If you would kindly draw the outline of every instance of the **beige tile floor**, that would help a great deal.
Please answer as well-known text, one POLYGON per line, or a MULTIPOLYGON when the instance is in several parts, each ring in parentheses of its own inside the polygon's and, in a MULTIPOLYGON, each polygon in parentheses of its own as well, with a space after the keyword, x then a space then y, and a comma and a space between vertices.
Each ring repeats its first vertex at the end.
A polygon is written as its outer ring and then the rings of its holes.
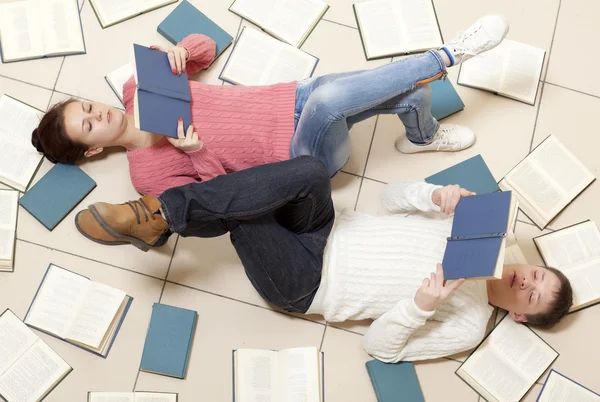
MULTIPOLYGON (((76 211, 98 200, 117 202, 137 197, 127 175, 127 162, 123 152, 112 152, 107 156, 81 166, 99 185, 53 232, 48 232, 22 209, 20 213, 15 273, 0 274, 0 309, 10 308, 22 318, 49 262, 54 263, 126 291, 136 299, 108 359, 104 360, 48 336, 39 334, 76 370, 46 399, 51 402, 84 402, 87 390, 125 391, 132 390, 163 390, 180 392, 180 401, 231 401, 231 350, 238 347, 281 348, 300 346, 319 346, 326 355, 325 381, 326 401, 368 402, 376 400, 363 364, 370 358, 361 348, 361 337, 368 327, 368 321, 328 325, 319 316, 297 317, 272 310, 251 287, 227 237, 199 240, 173 237, 165 247, 144 254, 131 247, 107 248, 87 241, 77 233, 72 222, 76 211), (179 380, 137 372, 153 301, 198 310, 199 318, 187 380, 179 380)), ((335 207, 378 214, 383 212, 378 196, 385 183, 405 179, 419 179, 481 152, 498 180, 548 134, 557 135, 589 168, 598 171, 598 127, 593 120, 600 106, 600 85, 594 73, 598 59, 594 39, 600 35, 600 26, 596 23, 600 6, 596 0, 506 0, 434 0, 442 31, 446 40, 483 13, 496 12, 505 14, 511 22, 510 38, 543 47, 548 53, 535 107, 456 85, 467 108, 447 121, 468 125, 476 131, 479 140, 473 148, 456 154, 399 155, 392 143, 404 130, 397 118, 389 116, 370 119, 352 128, 353 154, 344 171, 333 179, 335 207)), ((15 96, 44 110, 56 101, 72 96, 120 105, 102 77, 109 71, 129 61, 131 43, 168 45, 154 28, 175 6, 169 6, 109 28, 102 30, 87 0, 79 0, 88 54, 0 65, 0 92, 15 96)), ((351 7, 353 0, 329 0, 331 8, 302 48, 321 58, 316 74, 372 68, 392 60, 365 61, 351 7)), ((539 331, 539 335, 561 353, 553 367, 599 392, 597 368, 600 356, 595 340, 600 326, 600 305, 572 315, 552 331, 539 331)), ((475 402, 484 401, 453 374, 467 353, 415 365, 427 402, 475 402)), ((600 223, 600 183, 595 183, 549 226, 551 231, 588 218, 600 223)), ((235 37, 241 26, 249 24, 227 10, 231 0, 190 0, 235 37)), ((542 263, 531 239, 542 233, 521 213, 515 234, 530 263, 542 263)), ((208 70, 193 78, 220 86, 219 74, 228 54, 224 55, 208 70)), ((533 402, 542 387, 537 383, 524 400, 533 402)), ((36 177, 36 181, 52 166, 46 162, 36 177)), ((457 71, 450 71, 450 79, 456 84, 457 71)))

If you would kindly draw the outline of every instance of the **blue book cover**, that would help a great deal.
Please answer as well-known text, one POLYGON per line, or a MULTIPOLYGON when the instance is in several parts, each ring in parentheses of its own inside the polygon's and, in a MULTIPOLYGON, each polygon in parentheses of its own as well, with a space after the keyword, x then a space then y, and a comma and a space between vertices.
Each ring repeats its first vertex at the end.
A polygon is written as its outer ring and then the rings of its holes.
POLYGON ((498 192, 461 198, 456 208, 452 228, 451 236, 448 240, 442 264, 443 266, 445 279, 474 278, 484 279, 501 277, 501 272, 496 272, 499 254, 509 225, 510 215, 514 210, 511 192, 498 192))
POLYGON ((395 402, 399 401, 424 402, 424 398, 416 373, 413 363, 407 362, 403 362, 395 364, 389 364, 376 360, 371 360, 365 364, 367 370, 373 386, 378 402, 395 402))
POLYGON ((464 188, 477 194, 485 194, 500 191, 497 183, 481 155, 477 155, 430 176, 425 179, 426 182, 437 185, 443 186, 457 184, 464 188))
POLYGON ((25 194, 20 198, 20 205, 33 216, 49 230, 53 230, 96 186, 96 182, 81 169, 75 165, 57 164, 45 175, 25 194))
POLYGON ((141 361, 140 370, 144 371, 183 379, 186 375, 197 319, 197 312, 164 304, 154 303, 152 314, 141 361))
POLYGON ((177 44, 190 34, 203 34, 214 40, 216 44, 216 53, 215 60, 233 41, 233 37, 229 34, 193 5, 186 0, 184 0, 157 26, 157 31, 173 44, 177 44))
POLYGON ((431 112, 434 118, 441 120, 459 111, 463 110, 465 106, 449 79, 444 79, 440 80, 436 80, 430 83, 432 91, 432 107, 431 112))
POLYGON ((141 130, 172 137, 177 139, 177 126, 179 118, 183 119, 185 129, 191 124, 191 113, 190 108, 191 96, 189 88, 187 72, 180 75, 173 74, 166 53, 161 51, 134 44, 134 72, 137 84, 136 95, 134 101, 136 127, 141 130))

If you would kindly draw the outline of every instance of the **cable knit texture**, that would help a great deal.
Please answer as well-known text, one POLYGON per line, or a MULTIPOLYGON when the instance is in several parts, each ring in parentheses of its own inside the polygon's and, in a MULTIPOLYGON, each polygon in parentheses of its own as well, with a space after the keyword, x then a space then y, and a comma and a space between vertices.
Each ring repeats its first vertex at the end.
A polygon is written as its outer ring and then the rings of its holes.
MULTIPOLYGON (((172 146, 165 138, 153 146, 128 152, 131 179, 134 186, 140 193, 158 196, 167 189, 198 181, 205 181, 220 175, 255 166, 289 159, 290 145, 294 130, 294 118, 296 82, 254 87, 210 85, 190 80, 192 123, 204 145, 200 151, 186 153, 172 146)), ((191 34, 178 44, 188 50, 189 56, 186 66, 186 71, 190 76, 209 66, 215 56, 216 45, 212 39, 200 34, 191 34)), ((136 85, 133 77, 124 85, 123 96, 127 114, 133 114, 134 108, 133 101, 136 85)))
POLYGON ((433 312, 422 311, 415 304, 414 297, 424 278, 435 272, 436 264, 442 261, 447 238, 451 232, 452 220, 441 216, 439 209, 432 201, 432 192, 439 187, 422 182, 403 182, 387 186, 382 196, 384 205, 391 215, 377 216, 344 211, 337 218, 325 251, 322 278, 318 292, 307 314, 322 314, 330 322, 350 320, 375 319, 364 338, 364 349, 372 356, 385 362, 409 361, 438 358, 473 348, 482 340, 493 309, 488 303, 485 281, 467 281, 433 312))

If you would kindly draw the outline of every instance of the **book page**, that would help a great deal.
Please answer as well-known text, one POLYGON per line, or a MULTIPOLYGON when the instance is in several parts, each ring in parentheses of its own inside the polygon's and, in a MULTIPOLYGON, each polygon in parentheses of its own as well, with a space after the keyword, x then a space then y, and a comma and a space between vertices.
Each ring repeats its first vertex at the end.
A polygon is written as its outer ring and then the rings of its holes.
POLYGON ((536 402, 600 402, 600 396, 569 379, 553 371, 549 375, 544 387, 536 402))
POLYGON ((6 179, 19 185, 24 189, 32 178, 42 157, 33 146, 31 143, 31 135, 33 130, 38 126, 40 117, 39 112, 31 107, 5 95, 0 96, 0 180, 6 179))
POLYGON ((277 398, 276 392, 278 380, 278 374, 277 370, 278 364, 278 353, 274 351, 262 350, 240 349, 235 352, 235 384, 236 402, 280 402, 277 398))
POLYGON ((39 338, 32 347, 14 364, 0 376, 0 394, 10 402, 34 402, 38 401, 70 370, 70 366, 56 353, 39 338))
POLYGON ((272 34, 280 38, 284 41, 293 46, 298 46, 307 32, 309 31, 323 12, 327 5, 326 3, 320 0, 276 0, 271 12, 267 19, 266 24, 264 28, 269 30, 272 34))
POLYGON ((7 265, 1 263, 1 261, 10 262, 13 260, 14 246, 16 230, 19 193, 16 191, 7 190, 7 191, 0 190, 0 265, 7 265))
POLYGON ((120 0, 91 0, 95 10, 103 26, 108 26, 134 16, 174 1, 172 0, 130 0, 126 1, 120 0))
POLYGON ((279 41, 265 34, 249 28, 245 28, 239 38, 222 73, 222 78, 241 85, 267 85, 282 82, 287 82, 304 79, 310 76, 316 62, 315 58, 301 51, 279 41))
POLYGON ((460 369, 468 375, 495 398, 500 401, 517 401, 521 398, 550 365, 557 355, 549 346, 524 325, 516 323, 509 318, 505 318, 467 360, 460 369))
POLYGON ((30 325, 65 339, 64 338, 72 322, 75 318, 80 307, 84 300, 90 286, 90 281, 86 278, 61 268, 51 265, 27 316, 25 322, 30 325))
POLYGON ((135 402, 134 393, 130 392, 92 392, 89 394, 89 398, 88 402, 135 402))
POLYGON ((507 49, 504 60, 503 73, 500 86, 500 91, 504 94, 532 104, 535 102, 535 98, 544 61, 545 51, 542 49, 515 41, 505 40, 507 43, 507 49))
POLYGON ((498 46, 466 61, 461 66, 458 82, 460 84, 496 92, 500 92, 503 72, 504 61, 508 47, 507 40, 501 42, 498 46))
POLYGON ((30 329, 13 313, 8 309, 0 318, 0 376, 22 355, 40 338, 30 329))
POLYGON ((41 3, 44 17, 41 21, 42 31, 44 39, 44 44, 45 54, 49 55, 56 54, 62 54, 74 52, 82 52, 85 50, 77 1, 69 0, 45 0, 41 3))
POLYGON ((287 402, 320 402, 319 358, 318 352, 316 348, 309 347, 284 350, 279 352, 278 364, 279 368, 278 377, 278 387, 279 397, 276 401, 287 402))
POLYGON ((134 402, 177 402, 177 394, 171 393, 163 393, 141 392, 136 392, 134 402))
POLYGON ((126 82, 130 79, 133 74, 133 65, 129 63, 113 71, 107 75, 107 79, 113 89, 117 94, 120 101, 123 102, 123 88, 126 82))
POLYGON ((505 248, 504 260, 504 264, 527 264, 526 258, 517 243, 509 245, 505 248))
POLYGON ((44 53, 43 40, 36 17, 36 4, 32 2, 13 2, 9 3, 0 3, 0 31, 2 54, 5 62, 7 61, 23 59, 35 57, 41 57, 44 53))

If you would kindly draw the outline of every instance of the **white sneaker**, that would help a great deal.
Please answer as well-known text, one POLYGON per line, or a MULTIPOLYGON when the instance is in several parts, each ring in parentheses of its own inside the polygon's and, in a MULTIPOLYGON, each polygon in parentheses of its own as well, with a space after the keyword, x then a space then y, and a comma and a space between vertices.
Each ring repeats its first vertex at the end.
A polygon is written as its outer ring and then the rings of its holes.
POLYGON ((488 15, 479 19, 464 32, 459 32, 457 36, 449 42, 442 46, 451 52, 454 59, 453 65, 457 65, 466 60, 491 49, 500 44, 507 34, 509 30, 509 24, 505 17, 501 15, 488 15))
POLYGON ((434 151, 443 151, 448 152, 459 151, 470 147, 475 143, 476 137, 473 131, 466 127, 454 124, 441 124, 435 135, 434 139, 430 144, 424 145, 415 144, 410 141, 404 136, 398 138, 395 143, 396 148, 401 152, 407 154, 434 151))

